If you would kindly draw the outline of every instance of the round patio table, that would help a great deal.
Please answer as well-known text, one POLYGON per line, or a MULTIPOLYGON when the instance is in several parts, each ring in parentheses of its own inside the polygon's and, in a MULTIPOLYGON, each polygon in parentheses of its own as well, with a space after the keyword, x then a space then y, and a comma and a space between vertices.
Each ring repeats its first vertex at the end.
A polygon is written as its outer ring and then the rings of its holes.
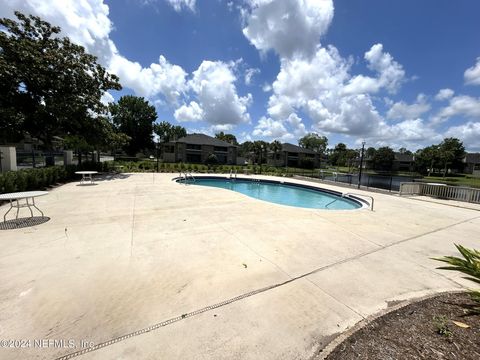
POLYGON ((77 174, 82 175, 82 179, 80 180, 80 184, 81 184, 88 180, 93 184, 94 182, 92 175, 97 174, 99 173, 96 171, 78 171, 74 173, 77 174))
POLYGON ((27 207, 30 211, 32 218, 33 214, 32 207, 36 208, 41 214, 43 218, 44 216, 43 212, 36 206, 35 202, 35 198, 49 194, 47 191, 28 191, 26 192, 20 192, 0 194, 0 200, 8 200, 10 203, 10 207, 4 216, 4 224, 6 221, 6 217, 8 213, 13 209, 11 208, 17 208, 16 217, 18 220, 19 209, 23 207, 27 207), (25 200, 25 203, 21 203, 20 200, 25 200), (31 202, 29 201, 31 198, 31 202))

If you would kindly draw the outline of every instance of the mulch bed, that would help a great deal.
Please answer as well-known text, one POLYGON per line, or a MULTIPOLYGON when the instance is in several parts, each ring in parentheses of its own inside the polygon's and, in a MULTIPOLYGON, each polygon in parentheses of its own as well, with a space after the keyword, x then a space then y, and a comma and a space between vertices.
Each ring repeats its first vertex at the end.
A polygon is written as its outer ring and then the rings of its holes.
POLYGON ((337 346, 325 359, 330 360, 342 360, 359 359, 378 360, 431 359, 480 360, 480 315, 471 315, 466 308, 474 304, 467 293, 449 293, 439 295, 404 307, 380 317, 362 328, 337 346), (470 327, 466 328, 457 325, 453 321, 465 324, 470 327))

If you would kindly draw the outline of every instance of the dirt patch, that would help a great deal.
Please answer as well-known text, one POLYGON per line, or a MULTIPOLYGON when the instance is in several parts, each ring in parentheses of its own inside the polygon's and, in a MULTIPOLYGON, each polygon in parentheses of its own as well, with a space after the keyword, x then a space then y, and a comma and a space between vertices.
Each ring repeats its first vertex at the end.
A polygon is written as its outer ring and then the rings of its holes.
POLYGON ((337 346, 326 358, 326 360, 335 360, 366 359, 370 360, 419 359, 447 359, 476 360, 480 359, 480 315, 470 315, 466 309, 474 304, 467 293, 451 293, 441 295, 408 305, 378 318, 362 328, 337 346))

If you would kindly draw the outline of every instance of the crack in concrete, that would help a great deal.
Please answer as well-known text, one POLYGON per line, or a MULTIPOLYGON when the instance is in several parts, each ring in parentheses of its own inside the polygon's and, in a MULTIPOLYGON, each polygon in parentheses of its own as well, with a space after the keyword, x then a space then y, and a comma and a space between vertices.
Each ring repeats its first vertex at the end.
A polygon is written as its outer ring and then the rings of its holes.
POLYGON ((335 266, 343 264, 400 244, 431 234, 448 229, 479 218, 480 216, 476 216, 459 222, 408 238, 397 241, 379 248, 373 249, 339 261, 319 267, 307 273, 291 278, 288 280, 251 291, 227 300, 187 313, 178 316, 142 329, 129 333, 78 351, 58 357, 56 360, 66 360, 83 355, 120 342, 155 330, 180 321, 233 303, 255 295, 260 294, 291 283, 335 266))

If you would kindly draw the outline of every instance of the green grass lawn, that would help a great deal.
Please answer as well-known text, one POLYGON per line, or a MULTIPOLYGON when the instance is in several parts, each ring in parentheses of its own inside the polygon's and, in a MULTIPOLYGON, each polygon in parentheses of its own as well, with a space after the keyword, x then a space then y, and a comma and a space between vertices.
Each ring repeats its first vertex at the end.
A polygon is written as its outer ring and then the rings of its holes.
POLYGON ((471 175, 459 175, 457 176, 449 176, 445 177, 439 176, 425 176, 423 179, 424 181, 431 182, 443 183, 449 185, 460 186, 464 186, 480 188, 480 177, 474 177, 471 175))

